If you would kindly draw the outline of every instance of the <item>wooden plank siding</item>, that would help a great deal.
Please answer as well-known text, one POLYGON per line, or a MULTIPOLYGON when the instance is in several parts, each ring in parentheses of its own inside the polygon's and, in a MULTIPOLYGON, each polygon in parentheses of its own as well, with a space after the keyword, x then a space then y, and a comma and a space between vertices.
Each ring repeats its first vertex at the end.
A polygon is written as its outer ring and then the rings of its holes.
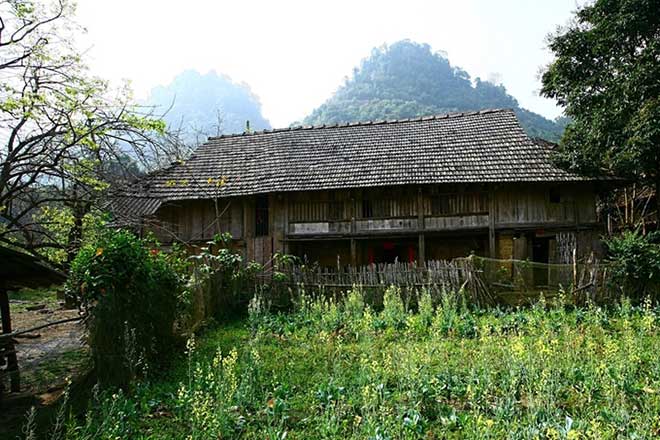
MULTIPOLYGON (((342 239, 352 259, 363 252, 356 246, 355 239, 406 235, 415 239, 418 257, 424 257, 424 244, 429 242, 429 233, 482 233, 496 238, 489 248, 492 256, 512 255, 510 257, 529 255, 530 237, 514 237, 515 231, 572 230, 597 230, 596 193, 589 183, 552 185, 540 184, 455 185, 417 186, 268 194, 268 233, 259 237, 255 224, 256 196, 218 200, 220 218, 216 220, 216 206, 213 200, 190 200, 165 203, 156 214, 152 227, 158 238, 165 243, 175 240, 190 242, 204 242, 219 232, 230 232, 235 240, 241 241, 247 259, 263 262, 269 261, 273 253, 288 250, 287 243, 302 240, 342 239)), ((581 240, 586 243, 593 243, 593 237, 581 240)))
POLYGON ((230 232, 233 237, 243 237, 242 212, 242 201, 237 199, 229 199, 216 202, 211 200, 189 200, 166 203, 157 211, 156 218, 148 222, 150 229, 161 242, 168 243, 174 241, 190 242, 205 241, 210 239, 216 234, 222 232, 230 232))

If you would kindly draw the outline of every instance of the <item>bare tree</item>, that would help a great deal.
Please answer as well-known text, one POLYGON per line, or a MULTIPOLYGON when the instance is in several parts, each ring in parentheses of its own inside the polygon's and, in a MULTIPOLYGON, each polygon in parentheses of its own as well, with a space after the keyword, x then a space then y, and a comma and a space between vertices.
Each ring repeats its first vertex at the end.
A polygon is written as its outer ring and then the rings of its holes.
POLYGON ((45 4, 8 0, 0 0, 0 140, 0 241, 22 246, 34 253, 47 249, 65 249, 70 257, 77 251, 82 235, 84 217, 94 208, 112 183, 116 181, 118 168, 122 168, 121 179, 127 179, 133 173, 160 165, 172 156, 171 145, 163 141, 166 136, 164 124, 147 109, 134 106, 129 88, 112 89, 106 81, 90 75, 80 55, 71 42, 81 29, 72 21, 73 7, 65 0, 45 4), (65 240, 55 236, 48 220, 39 215, 47 207, 66 210, 68 232, 65 240))

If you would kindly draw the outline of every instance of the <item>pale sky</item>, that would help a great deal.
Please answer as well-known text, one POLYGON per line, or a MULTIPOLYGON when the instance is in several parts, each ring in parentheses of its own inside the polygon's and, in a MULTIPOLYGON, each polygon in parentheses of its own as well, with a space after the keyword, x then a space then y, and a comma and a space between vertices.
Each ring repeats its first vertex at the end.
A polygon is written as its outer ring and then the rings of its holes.
POLYGON ((474 78, 500 74, 505 87, 524 107, 550 118, 561 114, 553 101, 539 97, 539 69, 552 59, 545 46, 545 36, 568 21, 579 0, 542 0, 364 1, 360 0, 296 1, 111 0, 78 0, 78 22, 89 31, 80 44, 89 49, 89 63, 93 73, 112 81, 131 80, 137 99, 144 98, 152 87, 168 83, 182 70, 195 69, 203 73, 212 69, 230 76, 234 81, 247 83, 260 98, 264 115, 274 127, 283 127, 306 116, 330 96, 373 47, 407 38, 422 43, 430 44, 433 51, 445 51, 452 65, 462 67, 474 78))

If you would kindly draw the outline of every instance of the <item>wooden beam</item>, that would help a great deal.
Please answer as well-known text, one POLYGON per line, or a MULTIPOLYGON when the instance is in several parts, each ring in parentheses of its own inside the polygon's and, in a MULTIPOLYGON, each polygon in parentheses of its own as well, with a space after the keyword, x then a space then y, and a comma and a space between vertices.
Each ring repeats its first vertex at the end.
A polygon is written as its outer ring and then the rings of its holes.
POLYGON ((420 266, 424 266, 426 260, 425 255, 425 237, 424 233, 420 233, 418 237, 418 265, 420 266))
POLYGON ((418 235, 418 256, 417 258, 419 266, 424 266, 426 258, 425 257, 425 236, 423 231, 425 230, 424 202, 424 196, 422 188, 418 188, 417 201, 418 231, 422 231, 418 235))
POLYGON ((421 186, 418 190, 417 199, 417 208, 418 226, 418 230, 423 231, 425 228, 424 205, 424 196, 421 186))
POLYGON ((357 198, 356 198, 354 193, 352 193, 350 199, 350 218, 351 222, 350 227, 350 234, 353 235, 356 233, 356 218, 358 209, 357 204, 358 203, 357 198))
POLYGON ((357 265, 357 246, 355 238, 351 238, 350 242, 351 260, 351 265, 354 267, 358 266, 357 265))
POLYGON ((354 236, 356 232, 356 226, 357 204, 357 200, 354 193, 351 193, 349 200, 350 205, 350 234, 351 238, 350 241, 351 263, 352 267, 357 267, 357 244, 354 236))
POLYGON ((491 258, 496 258, 496 246, 495 223, 495 216, 496 208, 494 188, 491 187, 489 190, 489 253, 491 258))
POLYGON ((284 254, 289 254, 289 248, 288 243, 286 239, 289 233, 289 200, 287 194, 283 194, 284 212, 284 223, 283 246, 283 250, 284 254))
MULTIPOLYGON (((7 371, 9 372, 10 384, 10 392, 20 392, 20 374, 15 350, 13 340, 10 338, 0 342, 3 348, 7 353, 7 371)), ((0 310, 3 334, 8 334, 12 332, 9 301, 7 290, 0 288, 0 310)), ((2 386, 0 383, 0 389, 2 386)))

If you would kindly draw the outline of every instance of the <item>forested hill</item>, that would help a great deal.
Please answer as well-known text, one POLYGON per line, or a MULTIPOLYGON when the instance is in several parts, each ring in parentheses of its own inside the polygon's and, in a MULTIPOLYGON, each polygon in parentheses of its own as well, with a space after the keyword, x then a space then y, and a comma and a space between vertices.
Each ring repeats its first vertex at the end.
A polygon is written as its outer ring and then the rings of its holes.
POLYGON ((394 119, 414 117, 458 111, 469 111, 490 108, 513 108, 523 127, 530 136, 557 141, 561 135, 564 124, 554 122, 540 115, 520 107, 516 99, 509 95, 503 86, 477 79, 473 82, 466 71, 450 65, 448 59, 432 51, 429 45, 404 40, 389 46, 373 49, 370 57, 362 61, 361 66, 354 69, 352 77, 330 98, 305 119, 304 123, 313 125, 381 119, 394 119))
POLYGON ((245 132, 246 120, 250 120, 251 128, 257 130, 272 128, 261 112, 261 105, 257 96, 253 94, 247 85, 233 82, 230 78, 212 71, 204 75, 194 70, 186 70, 177 76, 170 84, 152 89, 146 104, 155 107, 155 113, 165 113, 164 119, 171 129, 181 129, 185 138, 192 142, 203 141, 207 136, 221 134, 245 132))

